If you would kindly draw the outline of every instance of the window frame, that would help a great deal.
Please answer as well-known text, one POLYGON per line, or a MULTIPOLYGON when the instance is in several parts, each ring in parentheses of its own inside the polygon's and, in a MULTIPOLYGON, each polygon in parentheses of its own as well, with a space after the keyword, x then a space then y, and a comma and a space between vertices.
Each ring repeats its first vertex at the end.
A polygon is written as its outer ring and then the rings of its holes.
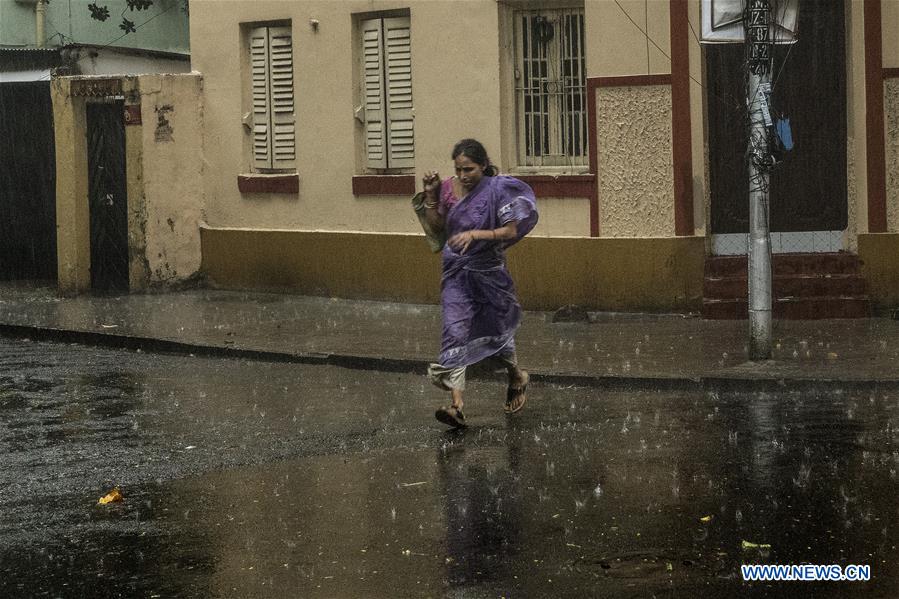
POLYGON ((356 119, 357 173, 370 176, 387 175, 406 175, 415 172, 414 92, 412 66, 413 45, 411 12, 407 9, 357 13, 353 14, 354 92, 354 114, 356 119), (366 38, 375 22, 380 22, 380 36, 377 42, 378 58, 381 78, 376 84, 372 79, 372 64, 366 64, 366 42, 371 52, 374 41, 366 38), (399 60, 391 60, 388 44, 393 33, 403 28, 407 30, 406 57, 394 53, 399 60), (375 122, 380 122, 383 135, 383 162, 374 158, 369 144, 376 141, 376 134, 368 127, 375 122), (375 107, 367 95, 378 84, 379 106, 375 107), (407 152, 394 154, 394 149, 401 146, 393 142, 398 139, 406 140, 407 152), (398 78, 402 79, 397 86, 398 78))
POLYGON ((290 20, 243 23, 242 44, 245 68, 241 83, 244 93, 244 111, 243 124, 248 135, 247 153, 250 172, 260 174, 289 174, 297 172, 297 164, 296 83, 295 38, 290 20), (263 137, 266 148, 264 159, 259 151, 263 137), (264 79, 264 85, 258 85, 259 78, 264 79), (286 36, 288 43, 283 43, 286 36))
MULTIPOLYGON (((510 165, 510 172, 526 175, 578 175, 590 173, 589 125, 588 120, 586 59, 587 51, 586 13, 584 2, 578 1, 553 3, 543 0, 509 0, 500 7, 501 45, 504 49, 504 59, 501 65, 505 103, 515 107, 504 118, 505 137, 510 147, 503 154, 504 161, 510 165), (562 119, 566 113, 578 145, 583 153, 573 154, 566 152, 551 155, 563 157, 554 164, 540 156, 528 157, 524 110, 525 104, 524 95, 520 90, 524 77, 524 49, 521 37, 522 17, 529 14, 533 16, 541 14, 558 18, 577 13, 581 17, 576 32, 580 37, 575 49, 580 51, 576 68, 580 81, 573 89, 577 99, 569 99, 564 87, 557 95, 553 108, 557 121, 550 123, 556 135, 555 143, 564 143, 560 132, 563 127, 562 119), (576 107, 573 111, 564 107, 567 99, 576 107)), ((562 43, 559 33, 560 27, 556 22, 553 46, 557 51, 558 67, 561 73, 562 43)))

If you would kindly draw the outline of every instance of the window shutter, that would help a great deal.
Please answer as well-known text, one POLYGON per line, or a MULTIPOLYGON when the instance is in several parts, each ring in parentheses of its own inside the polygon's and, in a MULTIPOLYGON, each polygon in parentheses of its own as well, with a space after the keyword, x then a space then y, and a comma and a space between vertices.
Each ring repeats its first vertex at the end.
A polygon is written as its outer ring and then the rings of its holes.
POLYGON ((388 164, 389 168, 399 168, 414 167, 414 140, 412 87, 410 17, 384 18, 387 94, 388 145, 389 149, 388 164))
POLYGON ((380 18, 362 21, 363 101, 365 117, 365 151, 367 166, 371 168, 387 168, 387 154, 386 117, 384 103, 384 74, 382 22, 380 18))
POLYGON ((292 58, 292 39, 290 27, 273 27, 269 28, 271 111, 271 125, 273 130, 272 143, 272 168, 279 169, 295 168, 296 146, 293 63, 292 58))
POLYGON ((251 31, 250 50, 252 89, 252 104, 253 108, 252 121, 253 164, 254 168, 271 168, 270 135, 271 131, 270 120, 271 122, 269 88, 269 44, 267 28, 256 28, 251 31))

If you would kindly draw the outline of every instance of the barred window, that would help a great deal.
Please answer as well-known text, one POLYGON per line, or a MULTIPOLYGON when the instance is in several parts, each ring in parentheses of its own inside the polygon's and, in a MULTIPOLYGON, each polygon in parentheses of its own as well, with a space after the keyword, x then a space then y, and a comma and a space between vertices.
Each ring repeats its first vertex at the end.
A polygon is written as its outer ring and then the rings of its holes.
POLYGON ((587 164, 587 130, 584 13, 583 9, 517 11, 515 15, 515 45, 516 49, 515 88, 518 123, 518 160, 520 166, 582 166, 587 164))

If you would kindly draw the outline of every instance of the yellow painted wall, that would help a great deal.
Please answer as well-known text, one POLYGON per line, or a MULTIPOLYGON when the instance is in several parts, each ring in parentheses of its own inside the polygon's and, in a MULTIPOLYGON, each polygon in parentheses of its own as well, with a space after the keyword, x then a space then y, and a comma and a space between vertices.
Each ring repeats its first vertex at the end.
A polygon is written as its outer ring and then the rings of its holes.
MULTIPOLYGON (((175 283, 196 275, 200 267, 199 225, 202 220, 202 191, 201 187, 202 141, 201 78, 196 75, 144 75, 120 77, 125 105, 140 105, 141 124, 125 124, 125 151, 128 218, 129 287, 134 292, 153 285, 175 283)), ((54 78, 51 88, 54 110, 57 171, 57 224, 58 286, 63 293, 87 291, 91 285, 90 262, 90 222, 85 105, 94 99, 71 95, 71 86, 75 80, 109 79, 105 76, 54 78)))
POLYGON ((194 276, 201 267, 199 225, 203 219, 202 160, 202 78, 195 74, 181 75, 146 75, 138 78, 142 114, 141 147, 142 188, 144 196, 143 226, 145 234, 145 258, 149 284, 155 285, 176 282, 194 276))
POLYGON ((869 295, 877 308, 899 307, 899 233, 865 233, 858 236, 858 254, 862 262, 862 273, 866 281, 869 295))
MULTIPOLYGON (((440 255, 429 253, 422 235, 337 232, 264 231, 241 229, 203 228, 203 267, 211 284, 219 287, 285 290, 304 294, 427 303, 439 303, 440 255)), ((517 285, 522 304, 529 309, 554 309, 571 303, 604 310, 698 310, 701 294, 704 255, 703 238, 695 237, 644 239, 528 238, 508 251, 508 263, 517 285)))
POLYGON ((51 95, 53 106, 56 164, 56 199, 58 288, 61 293, 73 293, 90 288, 90 231, 88 206, 86 199, 88 194, 86 120, 84 103, 71 103, 70 92, 71 80, 64 78, 54 78, 51 83, 51 95))

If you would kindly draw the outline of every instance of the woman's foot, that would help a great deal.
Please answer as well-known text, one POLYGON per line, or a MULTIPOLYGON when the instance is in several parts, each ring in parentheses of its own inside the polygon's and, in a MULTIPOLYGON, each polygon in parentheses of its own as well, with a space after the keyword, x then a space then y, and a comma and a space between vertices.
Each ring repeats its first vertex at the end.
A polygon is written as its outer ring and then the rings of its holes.
POLYGON ((504 411, 509 414, 515 413, 519 411, 523 408, 527 398, 526 393, 529 380, 529 374, 523 370, 518 370, 517 376, 512 379, 507 390, 507 395, 504 407, 504 411))
POLYGON ((462 428, 466 426, 465 419, 462 409, 454 406, 447 407, 442 407, 436 410, 435 415, 436 419, 442 423, 455 428, 462 428))

